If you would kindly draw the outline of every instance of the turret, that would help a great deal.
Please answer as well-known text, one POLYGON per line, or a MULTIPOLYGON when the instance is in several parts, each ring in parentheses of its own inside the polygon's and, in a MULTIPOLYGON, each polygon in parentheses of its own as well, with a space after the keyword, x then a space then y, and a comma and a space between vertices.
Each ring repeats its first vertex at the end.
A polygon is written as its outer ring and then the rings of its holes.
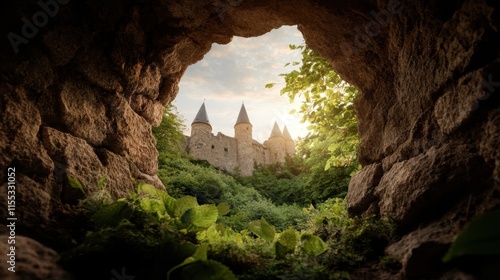
POLYGON ((210 145, 212 127, 209 121, 205 106, 205 103, 203 103, 200 108, 196 116, 191 125, 191 135, 188 146, 189 152, 191 154, 197 159, 208 160, 210 159, 210 149, 206 148, 210 145))
POLYGON ((252 175, 254 168, 253 154, 252 141, 252 125, 248 117, 244 104, 242 104, 236 123, 234 127, 235 131, 235 137, 237 141, 238 151, 238 164, 242 176, 248 176, 252 175))
POLYGON ((286 144, 285 143, 285 139, 277 123, 278 122, 275 122, 270 136, 268 140, 266 141, 266 145, 269 149, 270 155, 270 161, 271 163, 280 162, 284 162, 285 160, 286 151, 285 148, 286 144))
POLYGON ((295 147, 294 142, 285 124, 283 135, 285 142, 285 151, 287 155, 291 156, 295 154, 295 147))

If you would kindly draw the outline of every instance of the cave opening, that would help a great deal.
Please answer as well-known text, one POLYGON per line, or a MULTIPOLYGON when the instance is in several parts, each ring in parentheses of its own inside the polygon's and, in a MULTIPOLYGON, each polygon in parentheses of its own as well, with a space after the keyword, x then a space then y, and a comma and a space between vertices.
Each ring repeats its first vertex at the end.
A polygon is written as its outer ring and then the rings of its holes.
MULTIPOLYGON (((347 207, 351 215, 362 217, 373 215, 390 217, 400 229, 398 240, 386 247, 385 252, 399 261, 399 276, 410 279, 439 276, 451 278, 480 277, 492 270, 490 258, 481 268, 461 270, 460 261, 446 266, 439 262, 443 252, 468 221, 499 207, 500 161, 499 145, 500 123, 498 104, 499 72, 498 46, 499 36, 498 4, 488 0, 457 0, 448 5, 438 1, 294 1, 186 0, 104 1, 23 0, 4 5, 1 30, 4 38, 0 43, 0 112, 0 165, 3 170, 16 170, 16 215, 22 218, 16 226, 19 256, 36 256, 48 265, 34 266, 20 257, 17 277, 40 279, 50 277, 64 279, 65 271, 57 264, 58 253, 71 246, 73 240, 86 238, 80 227, 90 222, 77 211, 78 202, 88 194, 101 194, 104 185, 113 198, 124 197, 135 191, 137 181, 163 188, 158 176, 158 155, 151 129, 160 124, 164 107, 172 102, 179 91, 178 83, 188 67, 202 59, 214 43, 228 44, 233 36, 254 37, 284 25, 297 25, 308 45, 331 63, 340 76, 363 93, 355 104, 358 114, 360 142, 359 159, 362 169, 353 175, 347 196, 347 207), (437 267, 436 271, 427 271, 421 267, 437 267)), ((107 280, 120 272, 137 273, 146 271, 119 270, 124 264, 104 258, 97 273, 107 280)), ((4 222, 9 213, 7 195, 1 194, 0 215, 4 222)), ((392 279, 382 269, 365 278, 392 279)), ((218 192, 208 187, 203 197, 208 201, 218 192)), ((3 183, 13 177, 2 171, 0 178, 3 183)), ((8 271, 3 260, 0 278, 8 271)), ((121 254, 131 253, 123 247, 115 248, 121 254)), ((137 260, 143 253, 130 257, 129 261, 137 260)), ((123 224, 121 230, 131 229, 130 224, 123 224)), ((140 231, 129 231, 131 239, 140 231)), ((6 245, 3 234, 0 249, 6 245)), ((94 234, 95 241, 105 240, 94 234)), ((87 266, 79 269, 92 273, 87 266)), ((325 234, 325 240, 335 234, 325 234)))

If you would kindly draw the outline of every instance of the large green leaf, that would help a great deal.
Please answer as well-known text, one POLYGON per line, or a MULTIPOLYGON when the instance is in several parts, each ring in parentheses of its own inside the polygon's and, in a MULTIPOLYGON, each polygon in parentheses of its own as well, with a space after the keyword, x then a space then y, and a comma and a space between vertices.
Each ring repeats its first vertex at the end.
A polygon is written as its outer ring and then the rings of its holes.
POLYGON ((104 206, 93 215, 91 219, 95 222, 97 226, 109 226, 113 227, 118 225, 123 219, 128 219, 132 216, 133 210, 132 206, 128 202, 124 201, 120 201, 104 206))
POLYGON ((223 216, 229 213, 230 211, 230 206, 229 204, 225 202, 222 202, 217 205, 217 208, 219 212, 219 216, 223 216))
POLYGON ((162 200, 164 204, 164 206, 168 215, 173 216, 171 217, 175 216, 175 211, 176 199, 168 195, 166 195, 162 197, 162 200))
POLYGON ((265 217, 261 217, 261 231, 262 229, 261 236, 262 238, 269 242, 272 242, 274 238, 276 232, 274 227, 268 223, 267 222, 264 218, 265 217))
POLYGON ((200 244, 196 249, 196 250, 193 255, 187 258, 180 264, 174 267, 168 271, 167 276, 167 280, 169 280, 172 273, 173 272, 178 269, 182 267, 198 261, 206 261, 207 259, 207 253, 208 245, 206 244, 200 244))
POLYGON ((301 237, 302 248, 307 254, 314 255, 318 255, 324 252, 327 248, 327 246, 324 241, 320 238, 314 235, 308 233, 304 233, 301 237))
POLYGON ((297 242, 297 238, 295 230, 292 228, 290 228, 281 233, 278 238, 277 242, 279 243, 289 250, 293 252, 296 246, 297 242))
POLYGON ((191 196, 185 196, 176 200, 174 210, 174 216, 177 217, 182 217, 183 214, 189 209, 199 205, 198 204, 196 198, 191 196))
POLYGON ((251 232, 269 242, 272 242, 276 233, 274 227, 268 223, 267 222, 264 217, 261 217, 261 220, 257 220, 253 221, 248 224, 248 227, 251 232))
POLYGON ((187 210, 183 215, 181 219, 182 222, 187 225, 193 225, 197 227, 203 228, 207 228, 214 224, 217 220, 218 216, 218 211, 216 206, 212 205, 203 205, 201 206, 196 206, 187 210))
POLYGON ((164 205, 162 201, 158 199, 154 199, 145 197, 147 198, 144 198, 140 199, 140 205, 141 209, 147 212, 156 213, 161 217, 162 216, 166 213, 166 210, 164 205))
POLYGON ((279 259, 284 259, 288 253, 289 254, 294 253, 297 242, 296 231, 292 228, 290 228, 280 234, 275 245, 275 249, 276 257, 279 259))
POLYGON ((446 255, 444 256, 443 261, 447 262, 456 257, 468 255, 500 255, 500 208, 499 210, 495 210, 485 214, 469 222, 458 235, 450 247, 446 255))

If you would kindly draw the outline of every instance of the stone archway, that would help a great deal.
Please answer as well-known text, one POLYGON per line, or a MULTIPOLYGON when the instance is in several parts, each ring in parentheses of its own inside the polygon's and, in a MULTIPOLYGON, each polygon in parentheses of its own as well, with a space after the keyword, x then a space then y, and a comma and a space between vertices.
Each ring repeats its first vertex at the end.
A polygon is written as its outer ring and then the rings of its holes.
MULTIPOLYGON (((456 229, 439 225, 440 221, 466 220, 498 204, 496 199, 500 181, 500 115, 498 91, 500 87, 498 5, 493 1, 451 1, 445 5, 438 1, 293 1, 238 0, 182 1, 147 0, 139 3, 115 0, 105 2, 94 0, 83 1, 48 0, 38 2, 22 1, 18 4, 8 4, 2 15, 4 39, 1 46, 1 76, 0 165, 3 171, 9 166, 16 168, 17 204, 31 206, 17 208, 24 221, 20 232, 51 244, 57 243, 58 224, 71 217, 71 207, 82 194, 69 186, 67 175, 80 181, 86 192, 94 191, 100 176, 108 175, 108 185, 116 197, 124 194, 134 186, 130 177, 161 185, 157 177, 156 151, 150 127, 159 124, 163 107, 176 97, 179 80, 188 66, 203 58, 213 43, 228 43, 233 36, 257 36, 283 25, 298 25, 309 46, 331 61, 335 69, 344 79, 358 87, 362 94, 356 105, 362 139, 360 161, 364 167, 352 180, 348 197, 349 210, 354 214, 375 213, 393 217, 407 233, 424 236, 421 243, 405 243, 397 248, 407 248, 393 253, 406 261, 412 249, 426 242, 449 243, 456 229), (433 233, 413 231, 419 225, 433 233), (40 226, 57 229, 55 236, 40 226), (466 203, 469 213, 460 212, 466 203)), ((1 172, 1 182, 7 181, 7 172, 1 172)), ((7 217, 6 207, 1 207, 1 217, 7 217)))

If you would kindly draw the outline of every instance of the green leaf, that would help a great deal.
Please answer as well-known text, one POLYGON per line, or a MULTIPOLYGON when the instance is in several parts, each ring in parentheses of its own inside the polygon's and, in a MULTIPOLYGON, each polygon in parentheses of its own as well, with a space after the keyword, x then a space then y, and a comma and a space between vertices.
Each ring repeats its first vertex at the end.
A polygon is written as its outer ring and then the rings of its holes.
POLYGON ((265 84, 265 88, 271 89, 270 88, 274 87, 275 83, 267 83, 269 84, 265 84))
POLYGON ((187 225, 193 225, 197 227, 203 228, 207 228, 214 224, 217 220, 219 214, 216 206, 212 205, 204 205, 200 206, 196 206, 187 210, 183 215, 181 219, 182 222, 187 225))
POLYGON ((169 215, 173 217, 174 215, 175 217, 175 211, 176 199, 168 195, 166 195, 162 197, 162 200, 164 204, 165 209, 168 214, 169 215))
POLYGON ((108 175, 105 175, 101 177, 98 181, 98 187, 102 189, 103 188, 105 187, 105 182, 108 177, 108 175))
POLYGON ((485 214, 473 220, 464 227, 460 233, 459 233, 446 254, 443 258, 443 262, 448 262, 454 258, 457 257, 469 255, 500 255, 500 209, 485 214))
POLYGON ((267 222, 264 217, 261 217, 261 220, 256 220, 249 223, 248 226, 249 230, 253 233, 261 238, 262 238, 268 242, 272 242, 276 233, 274 227, 267 223, 267 222))
POLYGON ((293 228, 290 228, 281 233, 278 238, 277 242, 284 246, 289 250, 293 251, 295 248, 297 243, 297 239, 296 232, 293 228))
POLYGON ((261 237, 267 241, 270 242, 272 242, 274 238, 276 232, 274 227, 268 223, 267 222, 264 218, 265 217, 261 217, 261 237))
POLYGON ((275 244, 275 248, 276 256, 279 259, 284 259, 288 253, 289 254, 294 253, 297 242, 297 240, 296 233, 294 229, 290 228, 280 234, 275 244))
POLYGON ((138 186, 139 192, 142 192, 146 194, 151 197, 156 198, 160 198, 159 192, 161 192, 155 186, 148 184, 143 183, 138 186))
POLYGON ((219 214, 219 216, 223 216, 228 214, 230 211, 230 206, 229 204, 225 202, 222 202, 218 204, 217 207, 219 214))
POLYGON ((164 204, 161 200, 157 199, 147 198, 141 198, 140 201, 139 205, 141 209, 147 212, 156 213, 157 213, 159 217, 161 217, 165 215, 166 211, 164 204))
POLYGON ((207 251, 208 245, 206 244, 200 244, 196 249, 196 250, 193 255, 187 258, 180 264, 170 269, 167 274, 167 279, 170 279, 171 273, 177 269, 195 262, 202 261, 207 261, 207 251))
POLYGON ((307 254, 314 255, 318 255, 324 252, 327 248, 327 246, 324 241, 320 238, 314 235, 308 233, 304 233, 301 237, 302 248, 307 254))
POLYGON ((78 180, 71 177, 70 175, 66 174, 68 180, 69 186, 73 188, 79 190, 83 193, 85 194, 82 184, 78 180))
POLYGON ((216 261, 210 260, 200 261, 192 263, 183 267, 179 276, 179 280, 237 280, 236 276, 233 273, 228 267, 216 261))
POLYGON ((174 210, 174 216, 177 217, 182 217, 183 214, 189 209, 199 205, 198 204, 196 198, 191 196, 185 196, 176 200, 174 210))
POLYGON ((123 219, 128 219, 132 216, 133 210, 132 206, 128 202, 124 201, 119 201, 114 203, 104 206, 94 214, 91 218, 96 224, 97 226, 102 227, 107 226, 114 227, 118 225, 123 219))

